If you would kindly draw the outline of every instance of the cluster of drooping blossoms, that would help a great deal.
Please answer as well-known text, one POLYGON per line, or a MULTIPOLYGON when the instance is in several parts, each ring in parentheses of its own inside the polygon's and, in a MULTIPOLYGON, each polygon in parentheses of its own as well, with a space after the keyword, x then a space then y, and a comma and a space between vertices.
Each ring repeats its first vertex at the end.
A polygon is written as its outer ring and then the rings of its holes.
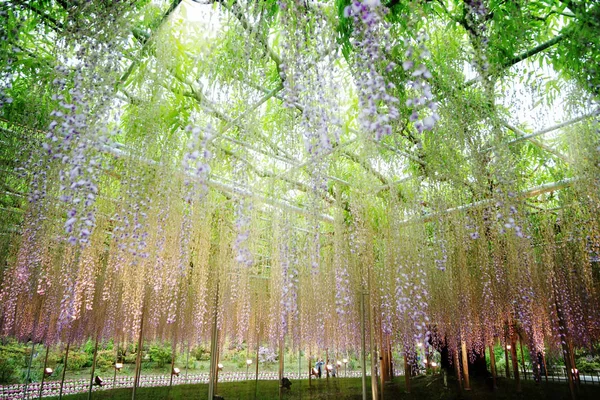
POLYGON ((413 109, 409 119, 420 133, 425 130, 432 130, 440 117, 437 113, 438 105, 433 99, 432 89, 429 80, 433 77, 425 63, 430 56, 430 51, 426 48, 425 43, 429 38, 426 32, 420 32, 416 38, 416 43, 411 43, 411 40, 405 40, 405 44, 407 48, 404 54, 405 60, 402 64, 403 69, 410 73, 411 79, 407 82, 407 86, 415 92, 415 97, 406 100, 406 106, 413 109))
POLYGON ((389 10, 381 4, 380 0, 353 0, 351 4, 344 9, 344 16, 353 18, 354 25, 354 32, 353 45, 355 49, 355 64, 357 77, 356 82, 359 99, 361 125, 363 130, 374 135, 376 140, 380 140, 383 136, 392 134, 392 122, 399 118, 398 104, 399 100, 389 93, 394 89, 394 84, 386 81, 379 68, 383 67, 387 73, 396 67, 395 63, 387 60, 385 54, 390 52, 393 44, 388 25, 384 18, 389 10))
POLYGON ((421 262, 417 262, 413 267, 408 267, 400 264, 397 268, 397 275, 395 289, 395 297, 396 301, 395 308, 396 317, 400 326, 404 326, 404 330, 402 339, 405 356, 408 360, 409 364, 415 365, 417 361, 416 358, 415 345, 423 344, 428 342, 431 335, 429 328, 428 303, 427 305, 428 292, 426 282, 426 273, 421 262))
MULTIPOLYGON (((254 261, 250 250, 248 246, 251 232, 251 224, 252 220, 251 215, 253 206, 249 198, 245 196, 236 196, 234 215, 234 225, 236 236, 233 244, 233 248, 235 256, 235 262, 239 265, 249 269, 254 261)), ((247 171, 241 161, 236 161, 234 167, 234 175, 238 184, 243 187, 248 187, 249 184, 247 171)))
POLYGON ((185 176, 184 183, 188 189, 185 195, 185 200, 189 203, 195 202, 198 198, 202 198, 208 191, 208 179, 210 172, 210 167, 209 162, 212 158, 212 153, 208 150, 207 145, 214 135, 214 130, 210 124, 204 129, 187 125, 185 131, 191 134, 188 144, 188 150, 184 156, 183 165, 185 176))
MULTIPOLYGON (((62 166, 59 172, 60 187, 59 191, 60 195, 59 199, 67 206, 67 217, 64 227, 70 244, 87 243, 95 223, 93 208, 98 194, 98 188, 99 170, 101 166, 101 157, 94 147, 95 145, 87 134, 89 130, 93 129, 88 122, 89 103, 85 97, 84 78, 82 74, 76 73, 72 88, 68 89, 66 77, 70 71, 65 67, 59 66, 56 71, 64 77, 57 78, 54 82, 60 94, 53 95, 53 100, 58 101, 59 108, 52 111, 51 116, 55 118, 49 125, 46 140, 42 145, 47 157, 58 161, 62 166)), ((101 145, 106 145, 108 141, 108 136, 98 137, 101 145)), ((33 193, 31 200, 36 201, 43 195, 39 193, 33 193)))
POLYGON ((289 329, 288 322, 290 318, 296 318, 298 311, 298 288, 299 280, 298 261, 295 252, 294 234, 290 230, 286 223, 283 228, 282 237, 282 242, 279 249, 279 255, 281 266, 281 277, 280 318, 281 330, 283 334, 287 334, 289 329))

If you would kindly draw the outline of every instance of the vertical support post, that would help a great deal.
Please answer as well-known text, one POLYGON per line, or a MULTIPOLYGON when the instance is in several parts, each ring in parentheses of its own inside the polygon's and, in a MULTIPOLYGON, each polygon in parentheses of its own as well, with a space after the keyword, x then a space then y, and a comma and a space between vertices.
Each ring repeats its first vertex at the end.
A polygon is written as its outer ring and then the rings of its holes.
POLYGON ((35 347, 35 343, 32 337, 32 347, 28 365, 27 370, 24 389, 24 398, 29 398, 28 385, 29 385, 31 368, 34 355, 35 347))
POLYGON ((464 390, 466 391, 471 391, 470 384, 468 365, 468 358, 466 346, 466 342, 463 340, 461 340, 462 365, 464 380, 464 390))
POLYGON ((284 372, 284 337, 280 337, 279 342, 279 374, 279 399, 281 400, 283 397, 283 381, 282 383, 284 372))
POLYGON ((300 381, 301 377, 301 351, 299 347, 298 352, 298 362, 299 360, 298 369, 298 378, 300 381))
POLYGON ((211 335, 211 354, 208 391, 208 400, 213 400, 215 394, 216 388, 216 384, 218 377, 218 307, 219 285, 218 281, 216 285, 215 296, 215 302, 213 322, 212 330, 211 335))
POLYGON ((511 337, 511 355, 513 370, 514 377, 516 385, 516 391, 517 393, 521 393, 522 389, 521 388, 520 376, 519 372, 517 355, 516 348, 516 342, 513 337, 512 339, 511 337))
POLYGON ((369 299, 369 307, 368 311, 369 321, 369 332, 371 355, 371 382, 372 396, 372 400, 378 400, 378 391, 377 368, 377 353, 376 346, 374 340, 374 323, 372 317, 371 297, 369 299))
POLYGON ((112 388, 115 389, 116 385, 116 381, 117 369, 116 364, 118 363, 119 359, 118 360, 119 348, 119 343, 117 342, 116 350, 115 363, 114 368, 114 372, 113 383, 112 388))
POLYGON ((524 379, 527 379, 527 374, 524 357, 523 347, 521 337, 519 340, 520 348, 521 360, 523 371, 524 379))
POLYGON ((361 330, 361 341, 362 361, 361 359, 362 367, 362 399, 367 400, 366 377, 366 337, 365 308, 365 293, 361 291, 360 304, 361 330))
POLYGON ((211 338, 211 357, 209 378, 208 395, 208 399, 211 400, 214 398, 215 392, 215 388, 216 376, 218 373, 218 364, 217 360, 218 354, 218 341, 217 316, 218 312, 215 308, 214 315, 213 324, 211 338))
POLYGON ((145 307, 143 307, 142 312, 140 324, 140 329, 138 338, 138 342, 137 346, 138 346, 136 358, 136 365, 135 370, 134 383, 132 393, 132 400, 135 400, 136 392, 139 382, 141 368, 141 364, 143 340, 143 336, 144 316, 145 307))
POLYGON ((307 363, 309 371, 309 388, 312 387, 312 357, 311 352, 309 349, 308 359, 307 363))
POLYGON ((410 393, 411 389, 410 381, 411 375, 411 368, 408 362, 408 354, 406 350, 405 349, 404 358, 404 366, 405 386, 405 391, 406 393, 410 393))
POLYGON ((255 377, 255 390, 254 399, 258 398, 257 397, 257 393, 259 376, 259 360, 260 340, 260 325, 258 325, 257 327, 257 331, 256 352, 256 356, 255 377))
POLYGON ((188 339, 187 346, 186 364, 185 369, 185 379, 186 385, 188 382, 188 371, 190 348, 190 343, 188 339))
POLYGON ((504 350, 505 358, 505 370, 506 378, 509 379, 510 379, 510 372, 509 361, 508 352, 507 345, 508 347, 508 342, 509 341, 505 340, 504 350))
POLYGON ((455 370, 459 389, 459 393, 462 393, 463 386, 462 385, 461 369, 460 366, 458 354, 459 350, 457 345, 453 350, 453 357, 455 370))
POLYGON ((43 387, 46 375, 47 362, 48 360, 49 350, 50 346, 47 344, 45 357, 44 362, 43 370, 42 372, 42 376, 39 393, 39 399, 41 400, 43 391, 43 387))
POLYGON ((390 382, 393 381, 394 376, 393 361, 393 357, 392 348, 389 335, 387 337, 388 363, 389 372, 390 382))
POLYGON ((497 390, 497 376, 495 358, 494 347, 491 343, 489 346, 490 361, 490 365, 492 374, 493 382, 493 390, 497 390))
POLYGON ((175 355, 175 346, 172 353, 172 359, 170 373, 170 379, 169 388, 171 389, 173 381, 173 377, 174 373, 173 374, 174 369, 175 355))
POLYGON ((326 380, 328 384, 329 382, 329 371, 328 367, 329 363, 328 350, 328 348, 326 348, 325 366, 326 376, 326 380))
POLYGON ((218 352, 219 350, 219 344, 217 343, 217 365, 215 377, 214 390, 215 393, 217 393, 218 382, 220 369, 218 368, 219 360, 220 356, 218 352))
POLYGON ((546 362, 546 358, 544 353, 542 351, 542 361, 544 368, 545 375, 545 379, 546 385, 548 382, 548 372, 546 362))
POLYGON ((69 335, 66 348, 62 374, 59 392, 59 400, 62 400, 62 396, 65 377, 67 367, 68 363, 68 358, 70 346, 70 342, 71 340, 70 335, 69 335))
POLYGON ((379 351, 380 376, 380 395, 382 400, 384 397, 384 386, 386 379, 387 375, 386 356, 386 348, 385 344, 383 340, 383 335, 382 331, 381 322, 379 324, 379 340, 380 344, 379 351))
POLYGON ((95 370, 97 358, 98 348, 98 340, 99 334, 97 333, 96 335, 95 342, 93 359, 89 386, 87 400, 91 400, 93 387, 95 370))

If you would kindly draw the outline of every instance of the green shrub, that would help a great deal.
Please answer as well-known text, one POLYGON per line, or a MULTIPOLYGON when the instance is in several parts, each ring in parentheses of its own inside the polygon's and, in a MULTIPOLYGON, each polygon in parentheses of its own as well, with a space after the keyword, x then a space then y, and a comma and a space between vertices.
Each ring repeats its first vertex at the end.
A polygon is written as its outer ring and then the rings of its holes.
POLYGON ((166 346, 159 344, 152 344, 149 349, 148 353, 150 357, 150 361, 155 362, 159 368, 163 367, 167 364, 171 363, 172 354, 170 345, 166 346))
POLYGON ((20 371, 26 364, 30 360, 25 356, 31 353, 26 351, 26 346, 19 343, 13 340, 7 340, 0 343, 0 384, 15 383, 19 381, 20 375, 20 371))
POLYGON ((83 351, 70 351, 68 357, 67 370, 72 371, 77 371, 83 368, 90 367, 92 364, 93 359, 91 354, 83 351))
POLYGON ((210 360, 210 352, 202 346, 198 346, 198 347, 193 348, 191 352, 192 356, 198 361, 205 361, 210 360))
POLYGON ((102 370, 106 370, 112 368, 114 365, 115 353, 112 349, 110 350, 99 350, 98 352, 96 368, 98 368, 102 370))
POLYGON ((0 384, 5 384, 16 383, 18 380, 18 375, 20 369, 18 363, 15 359, 11 358, 6 358, 0 353, 0 384))

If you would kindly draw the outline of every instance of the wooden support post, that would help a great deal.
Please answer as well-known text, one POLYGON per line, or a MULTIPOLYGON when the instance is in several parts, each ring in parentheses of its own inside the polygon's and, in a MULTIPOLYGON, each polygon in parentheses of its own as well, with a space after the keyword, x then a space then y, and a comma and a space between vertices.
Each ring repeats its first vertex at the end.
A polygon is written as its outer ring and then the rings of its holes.
POLYGON ((215 296, 215 305, 213 313, 213 323, 211 337, 211 355, 209 376, 208 393, 208 400, 213 400, 216 390, 216 383, 218 379, 218 307, 219 285, 217 281, 215 296))
POLYGON ((174 371, 175 355, 175 349, 174 347, 172 354, 172 359, 170 373, 170 379, 169 388, 171 389, 172 387, 174 371))
POLYGON ((405 392, 410 394, 411 390, 411 384, 410 386, 411 380, 410 381, 411 375, 411 368, 408 362, 408 353, 405 349, 404 358, 404 366, 405 386, 405 392))
POLYGON ((59 393, 59 400, 62 400, 62 396, 65 377, 67 367, 68 363, 68 358, 70 346, 70 340, 71 342, 70 334, 69 336, 66 347, 64 363, 63 364, 63 368, 60 386, 59 393))
POLYGON ((361 359, 362 367, 362 399, 367 400, 366 375, 366 338, 365 303, 365 293, 361 291, 360 300, 360 306, 361 328, 361 341, 362 361, 361 359))
POLYGON ((88 395, 87 400, 91 400, 94 381, 94 377, 97 358, 98 348, 98 344, 99 334, 97 334, 95 340, 94 352, 92 366, 90 380, 90 382, 88 390, 88 395))
POLYGON ((283 396, 283 382, 282 382, 284 375, 284 337, 280 337, 279 342, 279 375, 278 373, 279 379, 279 400, 282 400, 283 396))
POLYGON ((462 362, 464 381, 464 390, 466 391, 471 391, 470 384, 468 365, 468 356, 467 352, 466 343, 463 339, 461 342, 462 362))
POLYGON ((43 370, 42 372, 42 376, 39 393, 39 399, 41 400, 43 391, 43 387, 46 375, 47 362, 48 360, 49 350, 50 346, 47 344, 45 357, 44 362, 43 370))
POLYGON ((31 352, 27 369, 24 388, 24 398, 29 398, 28 391, 28 387, 30 379, 31 380, 30 376, 31 368, 33 360, 35 348, 35 343, 32 337, 32 345, 31 352))
POLYGON ((370 339, 371 359, 371 382, 372 396, 372 400, 378 400, 378 391, 377 368, 377 351, 374 339, 374 329, 372 315, 371 299, 370 297, 368 313, 369 319, 369 335, 370 339))
POLYGON ((186 385, 188 382, 188 372, 190 348, 190 343, 188 339, 187 344, 187 353, 186 358, 185 375, 185 379, 186 385))
POLYGON ((298 378, 300 381, 301 377, 301 351, 299 347, 298 352, 298 363, 299 361, 298 368, 298 378))
POLYGON ((215 376, 214 389, 215 394, 217 394, 218 382, 220 369, 218 366, 220 357, 219 352, 219 347, 220 347, 217 343, 217 357, 216 355, 217 361, 217 367, 215 376))
POLYGON ((527 379, 527 374, 524 357, 523 347, 521 338, 519 338, 520 352, 521 356, 521 360, 523 371, 524 379, 527 379))
POLYGON ((453 357, 455 369, 459 391, 459 393, 462 393, 462 388, 463 388, 462 384, 461 371, 458 354, 459 350, 457 345, 457 347, 453 349, 453 357))
POLYGON ((309 352, 307 360, 308 369, 309 373, 309 388, 312 387, 312 363, 311 356, 310 352, 309 352))
POLYGON ((508 350, 507 345, 508 347, 508 341, 505 341, 504 349, 505 359, 505 370, 506 378, 509 379, 510 379, 510 372, 509 363, 508 350))
POLYGON ((119 348, 119 344, 117 341, 116 352, 115 360, 114 371, 113 383, 112 388, 114 389, 116 385, 116 381, 117 369, 116 364, 118 363, 119 359, 118 360, 119 348))
POLYGON ((389 334, 387 337, 387 344, 388 364, 390 382, 393 381, 394 376, 393 363, 393 356, 391 344, 389 334))
POLYGON ((141 368, 141 364, 143 343, 143 337, 144 315, 144 311, 145 307, 143 307, 142 312, 140 324, 140 329, 138 339, 135 371, 134 382, 132 393, 132 400, 135 400, 136 392, 139 382, 141 368))
POLYGON ((544 353, 542 353, 542 361, 544 368, 545 375, 545 379, 546 385, 548 382, 548 374, 546 362, 546 358, 544 353))
POLYGON ((516 385, 516 391, 517 393, 521 393, 522 389, 521 388, 520 376, 519 372, 517 355, 516 350, 516 342, 513 337, 512 339, 511 337, 511 355, 513 370, 514 377, 516 385))
POLYGON ((218 373, 218 364, 217 360, 218 354, 218 347, 217 340, 218 332, 217 323, 218 325, 217 316, 217 311, 215 308, 214 315, 213 324, 211 338, 211 357, 209 377, 208 392, 208 399, 211 400, 214 398, 215 392, 215 388, 216 376, 218 373))
POLYGON ((330 375, 328 367, 329 363, 328 350, 328 348, 326 348, 325 366, 326 378, 327 384, 329 384, 329 375, 330 375))
POLYGON ((256 353, 256 357, 255 376, 255 388, 254 399, 258 398, 257 397, 257 393, 259 376, 259 360, 260 340, 260 326, 258 326, 257 329, 256 353))
POLYGON ((497 376, 496 367, 495 356, 494 347, 491 343, 488 348, 489 348, 490 360, 490 366, 492 375, 493 383, 493 390, 497 390, 497 376))

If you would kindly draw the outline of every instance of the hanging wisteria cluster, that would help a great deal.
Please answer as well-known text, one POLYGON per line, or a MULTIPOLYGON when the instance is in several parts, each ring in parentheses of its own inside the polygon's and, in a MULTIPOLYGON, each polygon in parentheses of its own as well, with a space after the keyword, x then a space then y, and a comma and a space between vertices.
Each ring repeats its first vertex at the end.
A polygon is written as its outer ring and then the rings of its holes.
POLYGON ((356 54, 355 66, 360 109, 360 120, 362 128, 367 132, 374 134, 376 140, 380 140, 384 136, 392 134, 392 124, 399 116, 398 104, 399 100, 389 93, 396 86, 391 82, 387 82, 379 68, 379 64, 386 63, 385 71, 389 72, 398 66, 394 62, 387 60, 386 53, 391 52, 394 42, 389 32, 385 17, 388 11, 379 0, 370 0, 364 1, 354 0, 344 11, 344 16, 353 19, 355 32, 353 45, 359 50, 356 54))

